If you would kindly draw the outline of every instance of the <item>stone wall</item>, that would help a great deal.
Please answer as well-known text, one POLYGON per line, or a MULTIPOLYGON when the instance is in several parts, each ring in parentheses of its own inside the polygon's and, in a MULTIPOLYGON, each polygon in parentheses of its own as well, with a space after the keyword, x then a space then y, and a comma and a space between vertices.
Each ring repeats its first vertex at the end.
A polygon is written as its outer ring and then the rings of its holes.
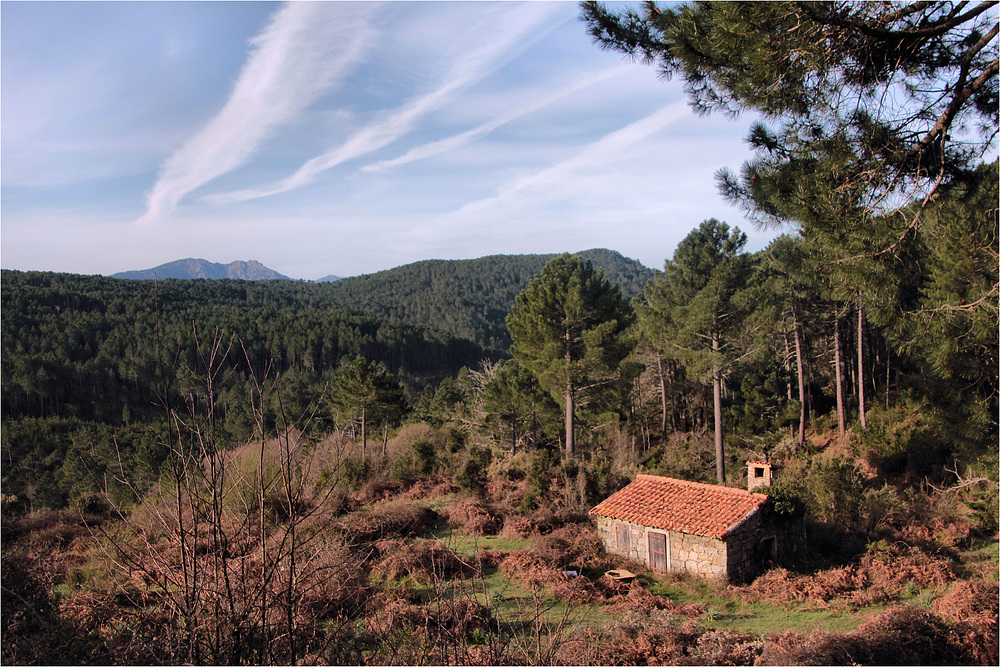
MULTIPOLYGON (((727 560, 728 547, 727 543, 716 539, 669 531, 670 571, 683 571, 693 574, 710 578, 726 580, 727 576, 727 560)), ((656 532, 669 532, 667 531, 652 531, 656 532)))
POLYGON ((648 566, 648 544, 645 537, 646 528, 638 524, 610 519, 605 517, 594 516, 598 533, 608 553, 613 553, 621 555, 636 561, 641 562, 648 566), (627 527, 629 531, 630 543, 628 549, 623 549, 618 547, 616 528, 619 526, 627 527))
POLYGON ((657 532, 667 536, 668 554, 668 571, 680 571, 735 583, 747 582, 776 564, 789 564, 801 551, 805 536, 802 520, 789 522, 778 520, 769 506, 765 505, 751 514, 728 535, 724 541, 672 531, 653 529, 637 524, 594 516, 598 532, 608 552, 620 554, 649 568, 648 532, 657 532), (629 549, 620 549, 617 544, 616 526, 627 527, 629 534, 629 549))
POLYGON ((775 533, 772 527, 764 521, 764 513, 758 510, 753 513, 727 535, 726 542, 728 546, 727 563, 729 580, 734 583, 740 583, 748 581, 763 570, 768 562, 775 557, 774 548, 775 533))
POLYGON ((672 531, 653 529, 634 523, 619 521, 597 516, 595 520, 598 533, 608 552, 621 555, 650 567, 648 534, 652 532, 666 535, 668 554, 668 571, 689 573, 712 578, 727 579, 727 543, 718 540, 672 531), (629 548, 619 548, 616 530, 619 526, 627 528, 629 533, 629 548))

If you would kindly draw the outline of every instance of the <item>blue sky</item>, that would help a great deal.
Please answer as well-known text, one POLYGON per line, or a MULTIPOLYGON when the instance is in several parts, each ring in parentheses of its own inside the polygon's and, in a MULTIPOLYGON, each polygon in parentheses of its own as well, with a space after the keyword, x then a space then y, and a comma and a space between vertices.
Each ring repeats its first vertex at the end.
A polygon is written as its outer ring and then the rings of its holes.
POLYGON ((750 156, 743 142, 750 118, 698 117, 689 109, 679 81, 661 81, 654 70, 593 45, 574 2, 440 2, 247 2, 5 2, 0 7, 0 262, 3 268, 108 274, 195 256, 219 263, 252 258, 296 279, 369 273, 424 259, 462 259, 494 254, 546 253, 607 247, 659 269, 688 231, 712 216, 748 232, 751 251, 764 247, 776 232, 759 232, 717 194, 712 176, 721 166, 736 169, 750 156))

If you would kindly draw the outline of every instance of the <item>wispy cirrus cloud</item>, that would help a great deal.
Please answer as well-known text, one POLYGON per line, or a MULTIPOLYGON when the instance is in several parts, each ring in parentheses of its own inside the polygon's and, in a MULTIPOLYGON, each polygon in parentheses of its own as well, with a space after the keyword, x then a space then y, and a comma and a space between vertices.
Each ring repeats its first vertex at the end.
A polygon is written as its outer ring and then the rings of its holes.
MULTIPOLYGON (((691 116, 685 101, 681 100, 665 106, 655 112, 616 130, 585 146, 571 157, 545 168, 515 179, 501 186, 494 196, 468 203, 449 216, 456 221, 472 218, 481 219, 485 214, 494 213, 502 217, 508 214, 511 208, 537 206, 541 201, 562 200, 570 201, 577 197, 586 196, 591 189, 590 177, 616 168, 617 164, 628 157, 635 146, 642 144, 671 124, 691 116)), ((597 188, 597 192, 605 192, 607 188, 597 188)))
POLYGON ((321 95, 345 77, 373 43, 373 31, 369 23, 370 10, 351 3, 321 2, 293 2, 285 5, 274 14, 266 28, 251 41, 252 49, 223 109, 165 161, 148 200, 147 212, 140 218, 140 223, 151 223, 170 215, 185 196, 208 182, 245 164, 277 129, 295 118, 321 95))
POLYGON ((504 125, 558 102, 582 90, 622 74, 632 66, 624 65, 618 67, 610 68, 584 78, 560 89, 549 95, 534 99, 527 104, 495 117, 476 127, 456 135, 415 147, 400 157, 381 161, 363 167, 361 171, 381 171, 419 160, 428 158, 457 148, 484 136, 504 125))
POLYGON ((295 172, 286 178, 266 186, 207 196, 202 200, 214 204, 230 203, 281 194, 309 184, 321 173, 343 163, 387 146, 408 133, 422 117, 443 107, 457 91, 486 77, 525 51, 558 26, 550 24, 547 28, 542 25, 558 11, 558 5, 526 3, 508 11, 505 7, 497 21, 483 22, 482 33, 470 31, 480 45, 470 51, 457 50, 454 59, 455 63, 449 70, 442 83, 432 91, 414 98, 356 132, 343 143, 306 162, 295 172), (489 37, 480 39, 483 32, 489 37))

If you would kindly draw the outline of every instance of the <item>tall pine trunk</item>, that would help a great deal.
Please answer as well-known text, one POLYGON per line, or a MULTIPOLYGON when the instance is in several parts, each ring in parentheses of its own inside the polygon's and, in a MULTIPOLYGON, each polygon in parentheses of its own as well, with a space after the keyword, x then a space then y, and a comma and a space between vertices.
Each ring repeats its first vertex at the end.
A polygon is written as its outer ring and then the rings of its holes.
MULTIPOLYGON (((789 348, 788 340, 786 332, 782 332, 782 336, 785 349, 785 353, 783 357, 783 363, 785 371, 790 375, 791 371, 791 365, 790 361, 791 355, 789 348)), ((789 404, 793 398, 792 388, 790 382, 786 384, 786 393, 789 404)), ((791 438, 795 436, 795 425, 793 421, 789 422, 790 434, 791 438)))
POLYGON ((722 417, 722 387, 721 372, 718 361, 719 347, 720 347, 718 333, 713 333, 712 341, 713 357, 713 366, 712 370, 713 380, 713 393, 715 432, 715 444, 717 463, 717 479, 720 486, 725 484, 725 471, 724 448, 722 417))
POLYGON ((662 357, 657 353, 657 361, 659 376, 661 399, 661 431, 664 442, 667 442, 668 432, 668 408, 666 380, 663 367, 662 357))
POLYGON ((839 438, 843 439, 846 434, 845 421, 844 388, 842 368, 842 358, 840 327, 840 318, 835 318, 834 343, 834 355, 836 386, 836 398, 839 438))
POLYGON ((798 442, 799 446, 803 448, 805 441, 804 434, 806 422, 806 397, 803 365, 801 331, 793 307, 793 324, 796 360, 798 385, 798 393, 800 404, 800 412, 798 442))
POLYGON ((566 453, 568 457, 572 458, 575 452, 574 433, 574 394, 571 370, 572 358, 569 346, 569 333, 566 334, 567 344, 565 356, 566 368, 566 379, 565 398, 566 404, 565 425, 566 453))
POLYGON ((566 449, 566 453, 568 457, 573 457, 575 452, 574 433, 574 403, 573 390, 571 381, 567 380, 566 393, 565 399, 566 401, 565 427, 566 449))
POLYGON ((859 408, 859 417, 862 430, 867 428, 865 409, 863 350, 863 310, 860 291, 858 292, 857 303, 858 312, 857 329, 857 357, 858 361, 857 374, 857 381, 859 408))
POLYGON ((361 414, 361 428, 362 450, 362 458, 364 459, 366 456, 367 443, 366 418, 366 406, 362 405, 361 414))

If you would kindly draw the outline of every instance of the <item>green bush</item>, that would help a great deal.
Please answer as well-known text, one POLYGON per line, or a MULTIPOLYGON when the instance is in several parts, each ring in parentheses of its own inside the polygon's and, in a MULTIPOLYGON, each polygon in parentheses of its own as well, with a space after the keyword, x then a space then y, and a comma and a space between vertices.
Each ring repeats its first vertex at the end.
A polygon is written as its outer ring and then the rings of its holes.
POLYGON ((929 476, 946 464, 949 454, 948 447, 932 422, 919 411, 904 406, 898 406, 891 408, 874 408, 868 412, 868 427, 863 430, 857 429, 852 434, 851 443, 855 455, 882 473, 893 475, 908 473, 920 476, 929 476))
POLYGON ((430 439, 423 437, 418 437, 411 444, 408 451, 404 451, 395 456, 391 463, 390 470, 390 476, 396 480, 413 480, 417 478, 429 476, 436 472, 440 464, 437 446, 430 439))
POLYGON ((438 463, 437 452, 434 443, 426 439, 420 438, 413 443, 411 447, 415 469, 418 474, 425 475, 430 475, 436 470, 438 463))
POLYGON ((810 462, 803 484, 805 493, 804 498, 808 512, 815 519, 822 522, 838 524, 844 527, 855 526, 859 517, 860 504, 863 493, 863 478, 855 463, 849 459, 841 457, 831 458, 816 457, 810 462))
POLYGON ((333 467, 323 468, 317 483, 318 488, 327 488, 331 486, 336 486, 346 490, 355 490, 359 488, 370 479, 374 471, 374 467, 370 458, 353 455, 342 457, 333 467))
POLYGON ((965 504, 973 511, 973 516, 977 530, 982 535, 991 537, 995 536, 1000 528, 1000 499, 996 483, 980 483, 984 489, 973 492, 973 499, 965 504))
POLYGON ((801 517, 805 512, 805 503, 792 485, 781 480, 773 482, 769 487, 764 487, 758 490, 765 493, 771 498, 775 514, 783 520, 792 520, 801 517))
POLYGON ((487 476, 486 471, 492 461, 492 452, 488 449, 475 446, 471 446, 455 474, 455 482, 462 488, 480 496, 484 496, 486 492, 487 476))
POLYGON ((892 517, 899 515, 903 508, 903 502, 895 488, 887 484, 878 489, 872 488, 865 490, 859 502, 858 512, 861 525, 865 531, 870 532, 884 526, 886 521, 892 517))

